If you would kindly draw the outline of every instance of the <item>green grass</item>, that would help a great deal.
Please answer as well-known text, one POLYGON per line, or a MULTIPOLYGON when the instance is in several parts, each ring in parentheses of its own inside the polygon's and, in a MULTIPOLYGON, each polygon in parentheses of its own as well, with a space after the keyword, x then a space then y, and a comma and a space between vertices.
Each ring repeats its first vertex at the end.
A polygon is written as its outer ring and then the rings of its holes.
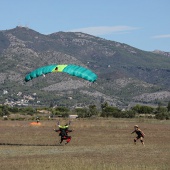
MULTIPOLYGON (((170 147, 169 143, 170 139, 170 121, 164 121, 146 119, 142 122, 137 119, 103 119, 93 119, 73 120, 70 128, 75 130, 70 134, 72 138, 71 142, 67 145, 58 146, 59 137, 57 132, 52 131, 56 124, 56 120, 46 121, 41 121, 42 126, 31 126, 29 121, 0 121, 0 143, 5 143, 12 144, 14 145, 0 145, 0 165, 3 170, 15 169, 20 170, 47 170, 45 169, 54 170, 58 169, 67 170, 142 170, 170 170, 170 147), (145 142, 145 147, 141 145, 139 140, 135 146, 133 143, 133 138, 137 135, 133 134, 130 134, 135 124, 139 125, 141 129, 145 132, 146 136, 144 140, 145 142)), ((67 123, 68 119, 60 119, 61 124, 67 123)))

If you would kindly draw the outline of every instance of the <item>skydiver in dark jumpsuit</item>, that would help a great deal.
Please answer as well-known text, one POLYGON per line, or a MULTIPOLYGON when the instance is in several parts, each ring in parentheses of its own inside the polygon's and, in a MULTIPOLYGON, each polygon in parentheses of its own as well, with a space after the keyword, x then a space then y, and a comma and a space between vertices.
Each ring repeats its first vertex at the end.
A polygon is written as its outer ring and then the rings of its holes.
POLYGON ((64 140, 66 140, 66 143, 64 144, 68 144, 71 140, 71 136, 68 136, 68 133, 73 131, 68 129, 69 128, 68 124, 65 125, 64 126, 58 125, 59 129, 54 129, 55 132, 59 132, 59 136, 61 137, 60 141, 60 145, 63 141, 64 140))
POLYGON ((132 135, 134 132, 138 135, 136 136, 138 137, 134 138, 134 143, 136 146, 136 142, 139 138, 143 146, 144 144, 144 143, 143 139, 145 135, 142 130, 139 129, 138 125, 135 125, 134 127, 134 131, 131 132, 132 135))

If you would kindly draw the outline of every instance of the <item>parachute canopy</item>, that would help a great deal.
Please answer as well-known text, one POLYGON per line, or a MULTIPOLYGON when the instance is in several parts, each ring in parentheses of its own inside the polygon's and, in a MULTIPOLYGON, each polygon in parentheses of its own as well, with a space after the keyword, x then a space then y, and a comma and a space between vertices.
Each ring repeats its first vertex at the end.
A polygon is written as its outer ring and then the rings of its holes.
POLYGON ((97 75, 95 73, 88 69, 84 67, 76 65, 49 65, 47 66, 46 66, 38 68, 35 70, 26 75, 25 80, 27 82, 32 79, 49 73, 56 72, 63 72, 71 75, 74 76, 81 78, 82 78, 91 82, 93 82, 97 80, 97 75))

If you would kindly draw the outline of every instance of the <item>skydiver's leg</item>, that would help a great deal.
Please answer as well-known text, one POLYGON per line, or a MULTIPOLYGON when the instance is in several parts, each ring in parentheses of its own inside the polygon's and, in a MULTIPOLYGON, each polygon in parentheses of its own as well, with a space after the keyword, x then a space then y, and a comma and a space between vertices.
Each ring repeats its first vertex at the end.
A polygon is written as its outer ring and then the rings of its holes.
POLYGON ((139 138, 138 135, 135 139, 134 137, 134 143, 136 146, 136 143, 139 138))
POLYGON ((69 143, 71 140, 71 136, 67 136, 66 143, 65 144, 69 143))
POLYGON ((136 146, 136 143, 137 139, 135 137, 134 139, 134 143, 136 146))
POLYGON ((64 139, 62 138, 64 137, 61 137, 60 141, 60 145, 62 143, 64 139))
POLYGON ((144 143, 143 137, 140 137, 140 142, 141 140, 142 145, 146 145, 144 143))

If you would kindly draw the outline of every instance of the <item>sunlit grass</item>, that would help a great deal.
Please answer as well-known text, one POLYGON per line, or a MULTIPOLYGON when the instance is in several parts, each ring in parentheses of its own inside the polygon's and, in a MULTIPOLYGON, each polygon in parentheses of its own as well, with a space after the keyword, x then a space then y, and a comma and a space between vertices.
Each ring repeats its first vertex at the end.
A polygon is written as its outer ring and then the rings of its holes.
MULTIPOLYGON (((1 169, 6 170, 10 169, 25 170, 31 169, 32 170, 44 170, 48 169, 53 170, 59 169, 66 170, 130 170, 170 170, 170 147, 169 143, 170 139, 170 121, 163 122, 156 120, 150 120, 138 121, 138 119, 99 119, 87 120, 89 119, 79 120, 77 119, 72 121, 70 128, 75 130, 70 134, 72 138, 71 142, 67 145, 58 146, 59 137, 57 133, 52 130, 56 125, 56 120, 48 121, 41 121, 42 126, 30 126, 30 121, 0 121, 0 143, 22 144, 20 145, 0 145, 0 165, 1 169), (133 138, 137 135, 133 134, 130 134, 133 129, 134 124, 138 124, 145 133, 146 135, 145 140, 145 147, 141 145, 140 141, 138 141, 136 147, 133 143, 133 138)), ((67 119, 63 119, 61 123, 67 122, 67 119)))

